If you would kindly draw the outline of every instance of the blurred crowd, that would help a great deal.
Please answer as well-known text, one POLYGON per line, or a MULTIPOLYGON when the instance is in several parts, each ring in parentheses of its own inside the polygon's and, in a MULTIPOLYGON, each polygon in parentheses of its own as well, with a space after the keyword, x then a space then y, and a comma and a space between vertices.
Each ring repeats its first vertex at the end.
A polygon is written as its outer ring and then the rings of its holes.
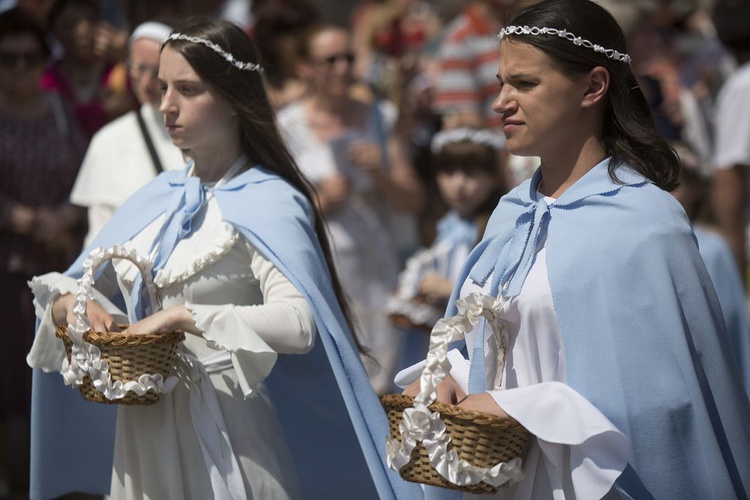
MULTIPOLYGON (((22 497, 28 481, 28 426, 31 371, 24 362, 34 334, 34 314, 27 282, 34 275, 65 269, 126 196, 164 169, 181 168, 188 159, 170 144, 159 117, 158 53, 161 30, 192 14, 209 14, 235 22, 250 34, 260 51, 268 92, 278 113, 279 124, 302 171, 314 184, 331 236, 338 271, 356 317, 358 334, 369 354, 363 358, 377 393, 391 392, 394 373, 425 354, 430 326, 446 304, 458 266, 478 240, 497 198, 531 175, 538 165, 533 158, 514 157, 505 152, 498 116, 491 108, 497 93, 498 44, 495 36, 513 10, 534 0, 1 0, 0 7, 0 293, 5 334, 0 363, 0 499, 22 497)), ((750 342, 744 299, 748 246, 750 143, 750 0, 601 0, 628 34, 632 65, 651 104, 660 132, 673 143, 684 164, 683 186, 675 193, 699 232, 713 239, 701 247, 712 274, 729 326, 741 330, 735 342, 750 342)))

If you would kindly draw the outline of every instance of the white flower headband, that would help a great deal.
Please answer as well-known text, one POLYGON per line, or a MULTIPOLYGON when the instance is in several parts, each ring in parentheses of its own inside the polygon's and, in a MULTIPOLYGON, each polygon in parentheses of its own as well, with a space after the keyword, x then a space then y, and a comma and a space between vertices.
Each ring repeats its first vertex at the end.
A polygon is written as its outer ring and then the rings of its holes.
POLYGON ((560 30, 555 28, 541 27, 517 26, 511 25, 500 30, 498 37, 501 41, 505 36, 512 35, 533 35, 531 36, 546 35, 558 36, 572 42, 576 45, 591 49, 606 56, 611 59, 629 64, 631 63, 631 58, 628 54, 624 54, 614 49, 607 49, 586 39, 576 36, 564 29, 560 30))
POLYGON ((228 62, 235 67, 241 70, 255 71, 262 72, 263 70, 260 64, 243 62, 238 60, 230 53, 224 50, 221 46, 204 38, 195 37, 176 32, 174 32, 167 37, 167 40, 183 40, 195 43, 199 43, 204 45, 211 49, 220 55, 228 62))
POLYGON ((468 141, 499 149, 503 148, 505 145, 504 137, 487 129, 478 129, 463 127, 439 132, 435 134, 431 142, 431 149, 434 154, 439 153, 446 144, 468 141))

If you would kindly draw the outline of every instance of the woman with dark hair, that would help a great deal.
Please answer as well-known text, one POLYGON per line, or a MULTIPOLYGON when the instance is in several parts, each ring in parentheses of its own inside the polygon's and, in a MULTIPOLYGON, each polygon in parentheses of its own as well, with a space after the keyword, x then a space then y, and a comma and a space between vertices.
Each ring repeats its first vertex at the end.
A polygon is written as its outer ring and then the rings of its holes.
MULTIPOLYGON (((39 372, 36 378, 35 411, 56 416, 69 412, 77 428, 50 434, 56 423, 40 419, 33 432, 44 442, 45 456, 36 456, 33 497, 57 496, 86 477, 89 488, 114 498, 204 499, 287 498, 337 498, 357 488, 367 497, 406 497, 408 487, 385 468, 379 449, 388 424, 361 364, 330 255, 323 224, 313 202, 313 193, 282 142, 264 87, 256 51, 248 36, 234 24, 197 18, 178 26, 163 45, 159 70, 164 120, 174 143, 193 159, 182 172, 165 172, 126 202, 94 241, 91 248, 121 245, 150 256, 163 309, 154 313, 142 299, 137 269, 128 261, 116 261, 99 282, 86 311, 94 331, 117 331, 123 313, 115 304, 126 302, 130 318, 127 335, 179 330, 189 334, 178 352, 176 387, 152 406, 118 407, 114 451, 107 445, 112 415, 86 415, 74 399, 58 406, 51 402, 54 381, 39 372), (70 467, 49 455, 50 446, 77 450, 70 467), (111 471, 111 484, 101 484, 111 471)), ((65 355, 53 328, 75 321, 72 277, 79 277, 88 249, 65 275, 44 275, 31 282, 41 323, 28 362, 38 368, 57 371, 65 355)))
MULTIPOLYGON (((497 494, 503 498, 748 498, 750 483, 750 409, 715 292, 701 258, 687 216, 669 191, 675 187, 679 173, 678 157, 656 131, 649 109, 632 73, 623 34, 610 14, 590 0, 546 0, 521 11, 500 33, 499 95, 494 103, 511 154, 540 156, 541 164, 534 176, 501 199, 480 242, 467 259, 445 315, 461 317, 472 303, 487 304, 504 321, 509 340, 504 363, 498 337, 481 321, 464 333, 471 361, 452 357, 451 375, 438 390, 439 399, 465 408, 517 419, 533 436, 521 465, 527 477, 497 494)), ((514 481, 519 479, 517 461, 510 461, 503 470, 514 481)), ((449 470, 457 482, 476 470, 449 470)), ((420 390, 418 380, 406 392, 414 395, 420 390)), ((398 463, 399 451, 391 445, 392 457, 398 463)), ((431 429, 419 428, 417 432, 430 437, 431 429)), ((405 372, 400 383, 412 382, 405 372)))

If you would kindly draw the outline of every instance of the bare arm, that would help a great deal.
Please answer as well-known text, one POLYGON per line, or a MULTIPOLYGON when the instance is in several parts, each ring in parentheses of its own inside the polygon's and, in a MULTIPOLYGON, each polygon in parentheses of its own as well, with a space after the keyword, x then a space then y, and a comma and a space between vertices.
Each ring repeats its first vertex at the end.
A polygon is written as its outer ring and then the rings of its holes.
POLYGON ((741 165, 735 165, 730 168, 717 170, 714 173, 713 200, 716 217, 723 233, 727 239, 738 263, 740 269, 744 270, 746 262, 745 254, 746 242, 745 230, 746 224, 745 207, 747 206, 748 196, 745 178, 749 166, 741 165))

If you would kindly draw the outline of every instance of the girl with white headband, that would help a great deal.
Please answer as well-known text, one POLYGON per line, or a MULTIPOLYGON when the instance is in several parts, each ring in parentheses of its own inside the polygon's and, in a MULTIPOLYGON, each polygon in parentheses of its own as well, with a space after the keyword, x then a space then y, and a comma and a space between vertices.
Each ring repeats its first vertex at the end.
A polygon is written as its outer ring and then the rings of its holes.
POLYGON ((113 499, 229 499, 346 498, 355 490, 360 498, 410 498, 417 489, 386 469, 380 446, 388 430, 388 423, 364 370, 331 259, 326 234, 310 188, 281 139, 265 89, 255 47, 239 26, 197 17, 176 28, 162 47, 158 76, 162 94, 161 110, 173 142, 193 159, 185 169, 161 174, 127 201, 65 275, 51 274, 35 278, 31 283, 40 322, 28 363, 49 372, 59 370, 65 354, 53 328, 71 321, 76 282, 90 248, 120 245, 150 256, 163 309, 154 313, 142 299, 137 270, 128 260, 116 261, 96 283, 95 299, 87 303, 87 313, 94 331, 117 331, 125 302, 131 320, 125 334, 182 330, 188 335, 178 352, 176 387, 151 406, 119 406, 116 417, 108 406, 82 402, 77 392, 63 387, 57 374, 36 373, 34 434, 43 454, 32 476, 38 498, 57 497, 74 489, 108 495, 113 499))
MULTIPOLYGON (((494 298, 499 316, 507 323, 510 343, 501 378, 493 370, 496 346, 490 329, 481 321, 465 337, 471 361, 452 360, 451 375, 437 392, 439 399, 465 408, 517 419, 533 436, 523 457, 524 480, 513 474, 509 486, 498 491, 497 498, 521 499, 588 498, 748 498, 750 487, 750 409, 712 283, 701 258, 687 216, 669 192, 678 182, 679 158, 657 132, 648 106, 631 70, 622 31, 609 13, 590 0, 545 0, 519 12, 500 34, 499 93, 493 108, 500 115, 509 153, 540 157, 541 164, 534 176, 501 199, 489 222, 483 238, 466 261, 445 315, 456 315, 455 300, 476 293, 494 298)), ((456 497, 452 491, 432 489, 428 493, 439 498, 456 497)), ((452 476, 458 482, 472 480, 456 467, 452 476)), ((415 396, 420 388, 417 380, 405 392, 415 396)), ((430 435, 429 429, 421 428, 413 432, 430 435)), ((405 372, 400 383, 411 382, 405 372)))

